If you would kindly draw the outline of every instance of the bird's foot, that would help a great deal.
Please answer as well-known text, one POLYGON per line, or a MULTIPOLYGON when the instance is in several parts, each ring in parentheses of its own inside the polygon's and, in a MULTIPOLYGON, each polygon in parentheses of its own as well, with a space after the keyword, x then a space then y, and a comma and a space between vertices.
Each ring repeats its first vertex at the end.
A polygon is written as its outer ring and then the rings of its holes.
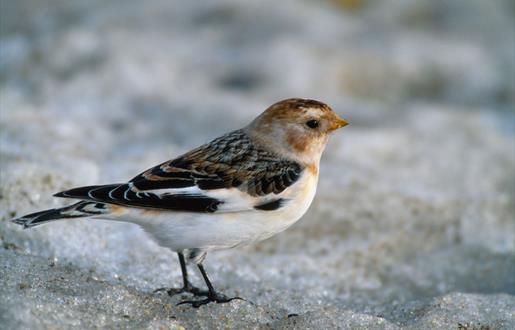
POLYGON ((202 300, 192 301, 184 301, 177 304, 178 305, 187 304, 191 304, 191 306, 195 308, 199 308, 200 306, 208 304, 212 302, 221 303, 226 303, 236 299, 245 301, 246 300, 240 297, 234 297, 230 298, 222 294, 215 292, 210 292, 212 293, 208 293, 207 298, 202 300))
POLYGON ((165 291, 167 292, 169 296, 172 296, 183 293, 190 293, 195 296, 201 296, 205 297, 209 296, 209 291, 205 290, 202 290, 190 284, 190 285, 183 286, 182 288, 159 288, 153 291, 153 293, 155 293, 165 291))

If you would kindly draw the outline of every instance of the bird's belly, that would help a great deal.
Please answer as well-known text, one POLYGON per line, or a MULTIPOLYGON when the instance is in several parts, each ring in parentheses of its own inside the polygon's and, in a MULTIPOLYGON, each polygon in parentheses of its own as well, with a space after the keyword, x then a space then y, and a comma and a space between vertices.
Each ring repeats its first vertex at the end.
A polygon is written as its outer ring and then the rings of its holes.
POLYGON ((303 215, 298 212, 284 211, 250 211, 219 214, 199 214, 154 212, 154 216, 141 215, 126 216, 124 220, 140 225, 159 245, 169 248, 174 251, 181 251, 187 249, 199 249, 208 250, 229 248, 262 240, 284 230, 299 219, 303 215))

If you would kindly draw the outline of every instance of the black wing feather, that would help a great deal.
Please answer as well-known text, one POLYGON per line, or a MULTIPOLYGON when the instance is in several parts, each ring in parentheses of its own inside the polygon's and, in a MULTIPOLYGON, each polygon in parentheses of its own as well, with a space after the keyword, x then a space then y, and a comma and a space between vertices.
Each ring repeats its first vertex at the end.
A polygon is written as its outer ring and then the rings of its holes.
POLYGON ((131 188, 129 184, 113 184, 101 186, 88 186, 76 188, 53 195, 59 197, 75 198, 113 204, 128 206, 148 208, 153 208, 180 211, 207 213, 215 212, 223 202, 213 198, 197 194, 191 194, 157 195, 153 193, 145 192, 136 192, 131 188))

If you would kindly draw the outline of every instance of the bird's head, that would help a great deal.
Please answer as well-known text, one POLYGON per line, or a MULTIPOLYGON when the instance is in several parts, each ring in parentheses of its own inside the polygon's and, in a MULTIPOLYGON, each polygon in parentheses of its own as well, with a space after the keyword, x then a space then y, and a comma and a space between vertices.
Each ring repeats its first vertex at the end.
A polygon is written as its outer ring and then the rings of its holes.
POLYGON ((267 147, 278 153, 283 154, 288 157, 302 162, 308 164, 318 163, 322 153, 327 143, 329 135, 337 129, 348 125, 348 122, 341 118, 327 105, 318 101, 306 99, 292 98, 275 103, 266 110, 250 124, 246 129, 248 133, 265 147, 267 147))

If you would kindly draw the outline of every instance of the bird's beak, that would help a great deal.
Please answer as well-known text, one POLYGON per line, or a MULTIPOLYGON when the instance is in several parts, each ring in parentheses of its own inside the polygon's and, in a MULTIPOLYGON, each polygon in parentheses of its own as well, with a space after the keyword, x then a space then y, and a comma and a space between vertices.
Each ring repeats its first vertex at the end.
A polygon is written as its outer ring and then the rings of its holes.
POLYGON ((343 127, 348 125, 349 123, 349 122, 343 119, 336 115, 335 114, 335 118, 334 118, 330 127, 331 132, 332 131, 343 127))

